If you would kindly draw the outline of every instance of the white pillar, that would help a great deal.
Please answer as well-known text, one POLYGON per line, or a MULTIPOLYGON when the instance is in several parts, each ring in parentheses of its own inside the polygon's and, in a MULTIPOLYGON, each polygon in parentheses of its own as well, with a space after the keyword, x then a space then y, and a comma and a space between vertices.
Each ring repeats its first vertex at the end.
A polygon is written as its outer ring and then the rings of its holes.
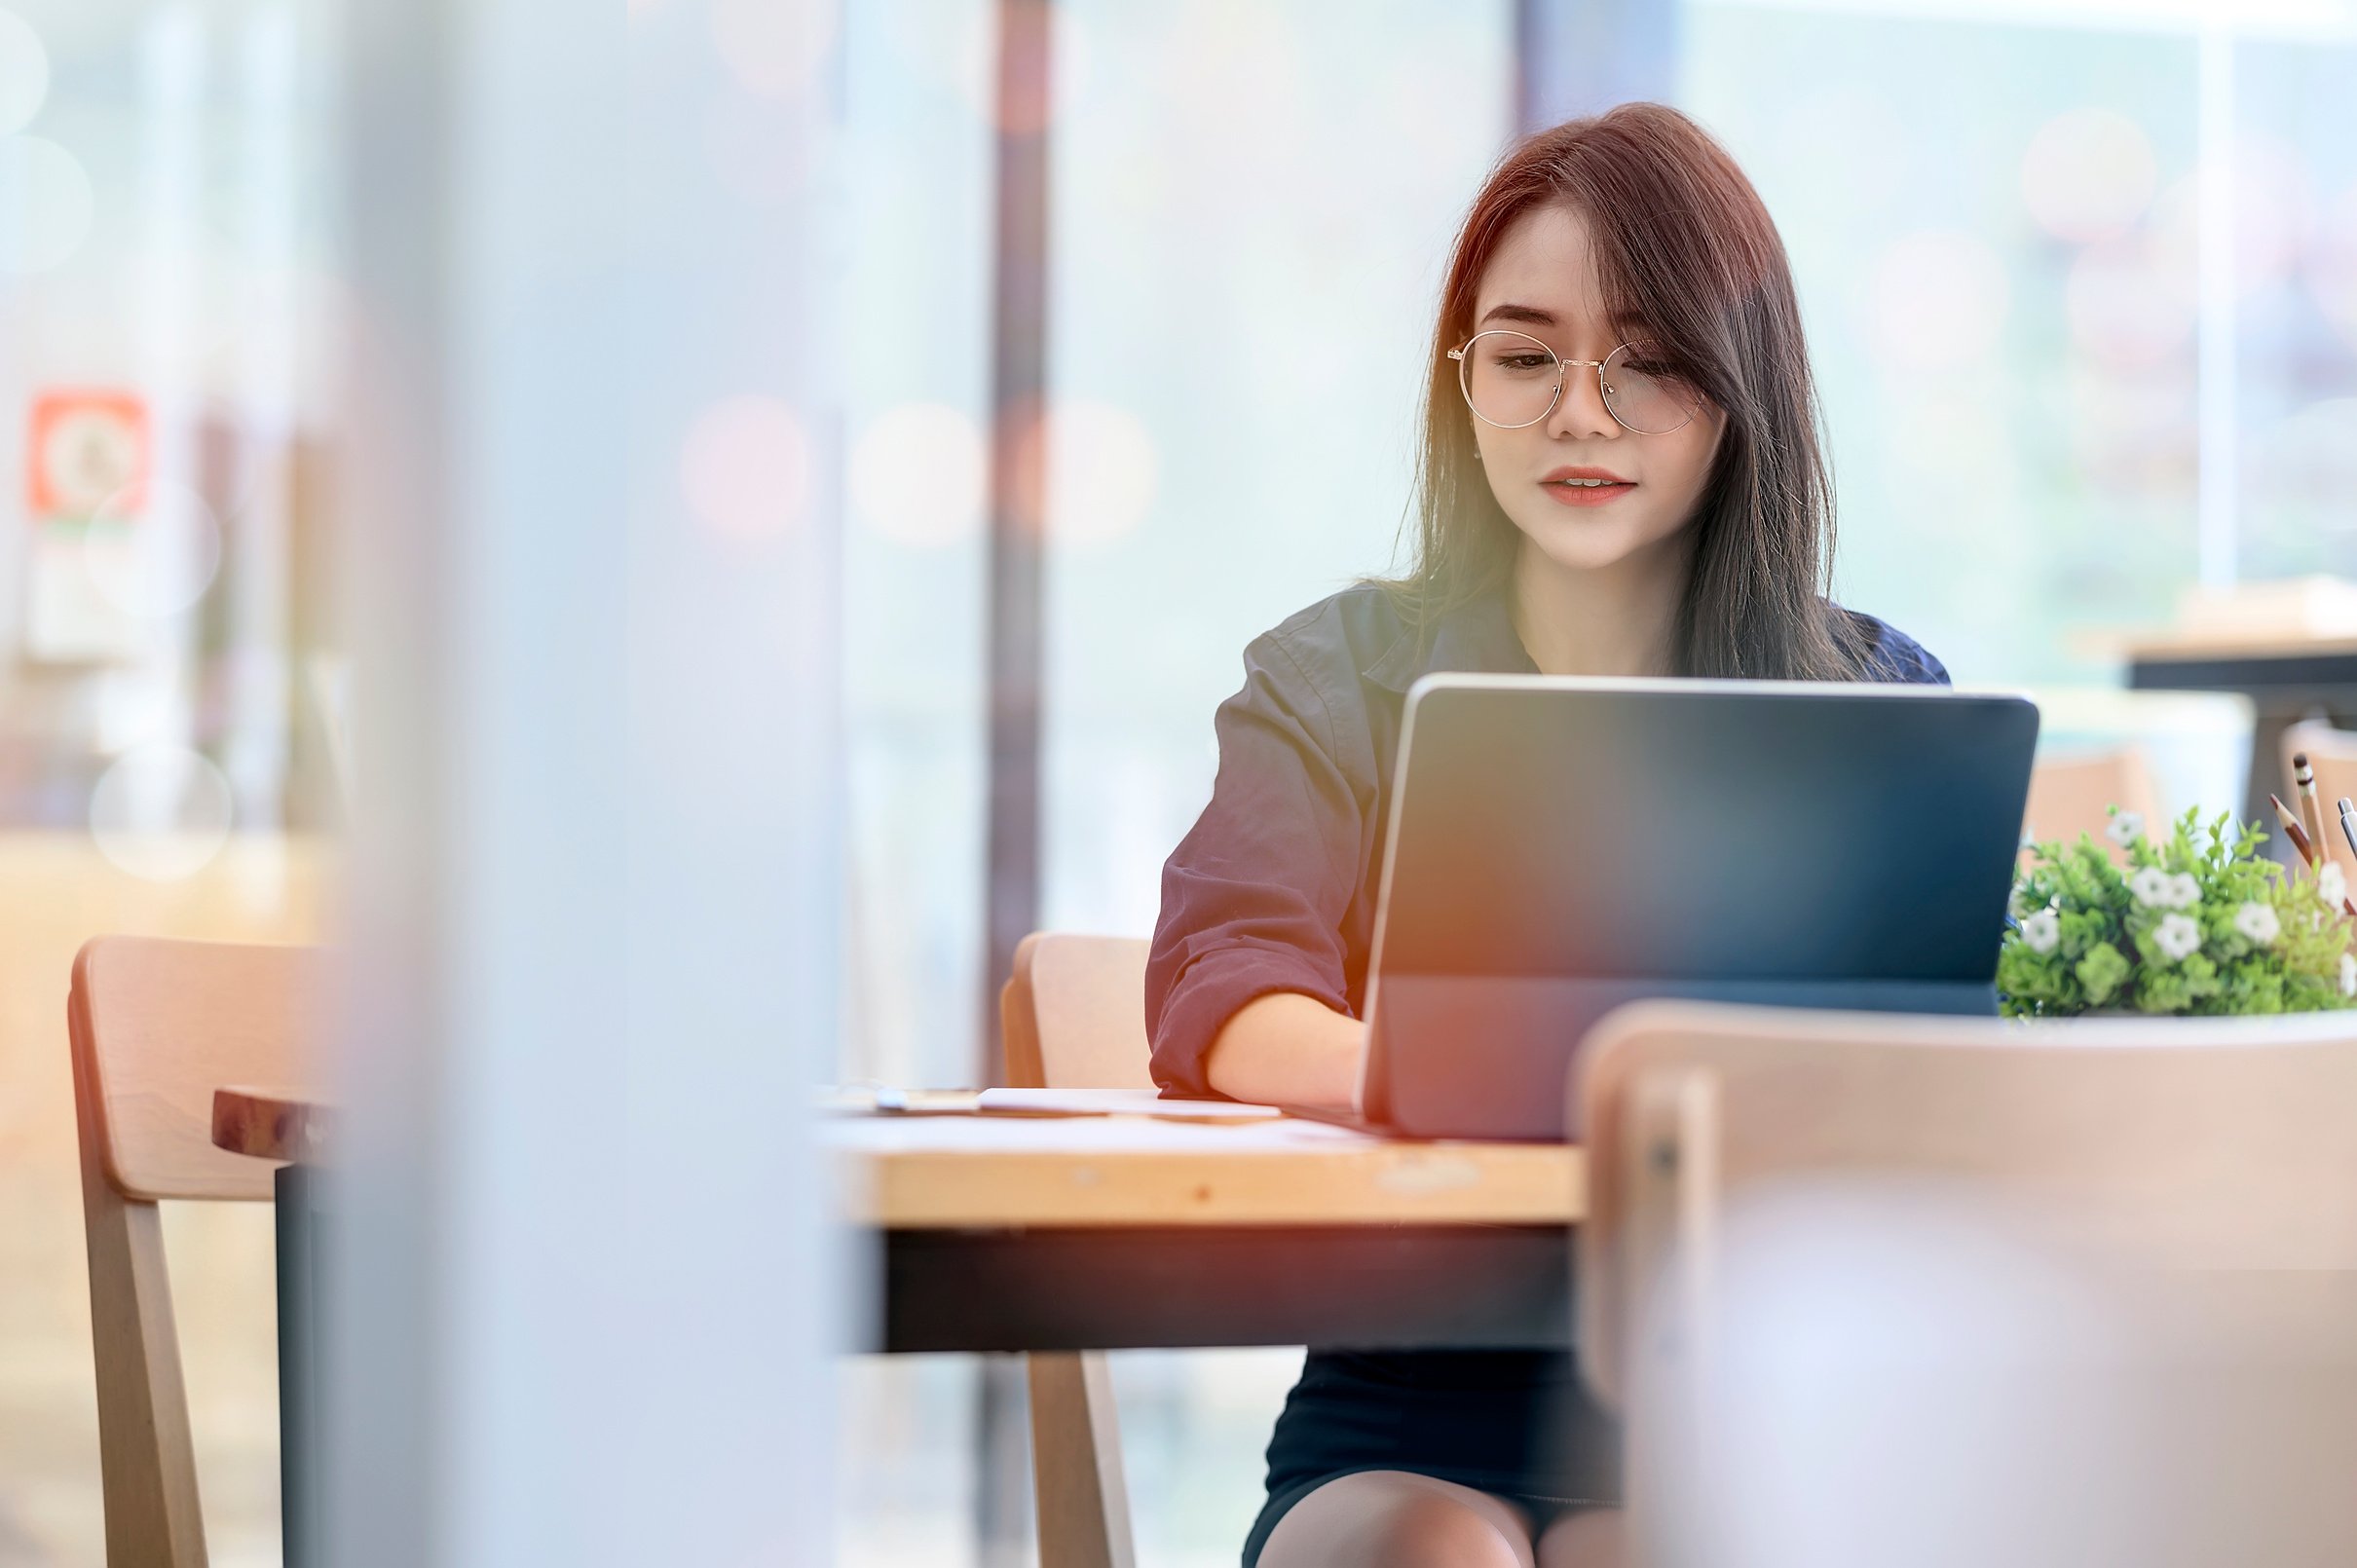
MULTIPOLYGON (((355 1566, 823 1562, 830 1547, 825 1364, 833 1294, 804 1108, 835 1047, 835 516, 812 255, 814 182, 767 203, 730 193, 703 141, 709 103, 743 87, 703 0, 585 9, 570 0, 352 0, 345 14, 345 258, 355 313, 337 481, 355 662, 355 986, 337 1079, 350 1114, 332 1206, 329 1561, 355 1566)), ((781 82, 779 160, 804 157, 826 112, 825 35, 814 74, 781 82)))

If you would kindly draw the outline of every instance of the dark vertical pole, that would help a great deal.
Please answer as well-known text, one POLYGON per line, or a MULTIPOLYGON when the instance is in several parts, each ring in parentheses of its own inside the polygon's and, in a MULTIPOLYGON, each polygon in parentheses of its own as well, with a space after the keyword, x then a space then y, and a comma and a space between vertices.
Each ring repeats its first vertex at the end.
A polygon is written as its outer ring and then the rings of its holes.
MULTIPOLYGON (((986 872, 987 909, 982 1005, 982 1083, 1003 1083, 1003 1051, 996 1002, 1018 944, 1037 923, 1039 911, 1044 457, 1040 420, 1046 403, 1052 11, 1050 0, 998 0, 994 219, 991 304, 991 479, 988 575, 989 787, 986 872)), ((999 1357, 985 1362, 978 1401, 977 1535, 983 1568, 1010 1568, 1029 1557, 1027 1403, 1019 1361, 999 1357)))
POLYGON ((988 577, 989 777, 987 948, 983 996, 986 1084, 1002 1081, 995 996, 1011 970, 1014 950, 1037 919, 1040 855, 1039 803, 1042 659, 1042 464, 1036 427, 1045 394, 1049 163, 1047 139, 1051 17, 1048 0, 1000 0, 992 313, 991 405, 993 439, 988 577))
POLYGON ((1667 0, 1515 0, 1515 132, 1525 133, 1631 100, 1674 100, 1679 15, 1684 8, 1667 0))
POLYGON ((316 1340, 319 1322, 312 1172, 299 1165, 286 1165, 275 1174, 279 1361, 281 1422, 282 1561, 286 1568, 317 1568, 323 1560, 318 1548, 319 1508, 317 1481, 321 1466, 319 1443, 323 1429, 317 1411, 321 1388, 316 1340))

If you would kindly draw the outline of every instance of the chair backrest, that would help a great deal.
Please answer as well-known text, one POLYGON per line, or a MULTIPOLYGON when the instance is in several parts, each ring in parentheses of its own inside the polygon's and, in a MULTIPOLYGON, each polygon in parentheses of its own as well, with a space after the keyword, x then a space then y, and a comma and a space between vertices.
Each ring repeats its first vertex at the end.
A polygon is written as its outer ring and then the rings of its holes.
POLYGON ((1615 1011, 1589 1035, 1580 1094, 1588 1138, 1590 1201, 1580 1239, 1582 1356, 1591 1381, 1611 1399, 1623 1395, 1634 1292, 1695 1237, 1706 1235, 1731 1199, 1765 1182, 1831 1174, 1964 1179, 1993 1198, 2025 1201, 2076 1235, 2161 1265, 2327 1271, 2357 1266, 2357 1011, 2260 1020, 2092 1020, 2042 1024, 1649 1002, 1615 1011))
POLYGON ((1143 1023, 1144 972, 1150 944, 1142 940, 1063 933, 1032 933, 1018 947, 1012 975, 1000 997, 1009 1087, 1031 1088, 1151 1088, 1149 1046, 1143 1023))
POLYGON ((325 955, 318 950, 106 936, 86 944, 75 960, 67 1007, 89 1254, 108 1561, 112 1563, 202 1568, 206 1558, 186 1401, 156 1203, 162 1199, 268 1200, 274 1191, 269 1164, 214 1148, 210 1139, 212 1094, 222 1086, 286 1087, 307 1082, 308 1049, 327 1021, 330 992, 325 955))
MULTIPOLYGON (((2357 886, 2357 853, 2353 853, 2339 824, 2337 803, 2342 796, 2357 800, 2357 731, 2341 729, 2320 719, 2288 726, 2282 732, 2279 759, 2284 786, 2276 791, 2297 813, 2298 805, 2289 792, 2294 756, 2306 753, 2313 767, 2324 817, 2326 847, 2350 878, 2352 886, 2357 886)), ((2272 821, 2264 824, 2272 836, 2280 831, 2272 821)))
POLYGON ((2124 852, 2104 837, 2112 804, 2141 813, 2157 833, 2161 814, 2157 791, 2147 757, 2139 746, 2124 745, 2040 756, 2035 765, 2025 812, 2024 835, 2039 841, 2058 840, 2075 844, 2081 833, 2091 834, 2116 859, 2124 860, 2124 852))

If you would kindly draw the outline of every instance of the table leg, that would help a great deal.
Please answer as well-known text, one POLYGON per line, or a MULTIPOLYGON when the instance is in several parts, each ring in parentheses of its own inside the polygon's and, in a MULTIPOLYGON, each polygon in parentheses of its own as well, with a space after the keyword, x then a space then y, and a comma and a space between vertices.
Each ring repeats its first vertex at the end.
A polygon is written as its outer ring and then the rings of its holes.
POLYGON ((314 1173, 299 1165, 285 1165, 275 1174, 282 1537, 284 1568, 317 1568, 322 1559, 317 1546, 319 1418, 318 1362, 317 1218, 314 1207, 314 1173))

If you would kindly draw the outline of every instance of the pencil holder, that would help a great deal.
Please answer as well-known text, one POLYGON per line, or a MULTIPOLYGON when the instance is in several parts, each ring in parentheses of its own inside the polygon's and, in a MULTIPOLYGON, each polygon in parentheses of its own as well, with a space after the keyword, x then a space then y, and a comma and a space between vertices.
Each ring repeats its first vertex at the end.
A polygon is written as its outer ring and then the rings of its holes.
POLYGON ((2121 867, 2087 834, 2069 846, 2058 840, 2036 844, 2015 887, 1997 967, 2001 1009, 2009 1018, 2055 1018, 2101 1012, 2207 1016, 2305 1012, 2357 1006, 2357 956, 2350 950, 2357 928, 2343 872, 2335 862, 2290 872, 2256 852, 2267 834, 2252 823, 2227 836, 2232 817, 2223 813, 2203 831, 2189 809, 2163 840, 2150 839, 2138 814, 2114 807, 2106 835, 2128 858, 2121 867))

